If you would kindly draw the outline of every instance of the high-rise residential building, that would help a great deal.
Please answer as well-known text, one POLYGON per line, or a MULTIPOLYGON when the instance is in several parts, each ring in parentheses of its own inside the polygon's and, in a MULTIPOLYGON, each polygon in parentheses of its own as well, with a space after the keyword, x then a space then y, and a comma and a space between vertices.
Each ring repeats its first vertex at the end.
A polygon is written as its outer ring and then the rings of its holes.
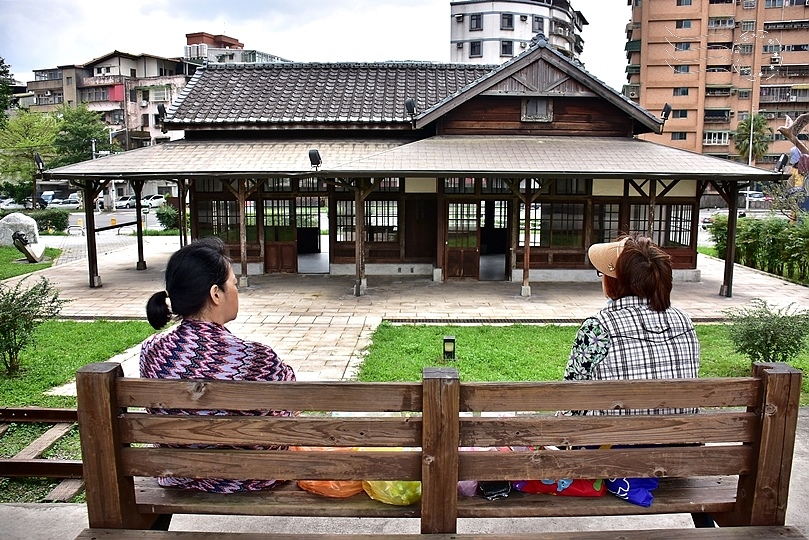
POLYGON ((646 139, 697 152, 747 162, 750 156, 739 156, 735 146, 734 134, 739 124, 753 114, 763 114, 775 134, 767 154, 755 164, 766 167, 793 146, 778 133, 777 127, 785 124, 787 115, 793 118, 809 110, 809 0, 627 0, 632 9, 632 18, 626 28, 627 82, 623 90, 624 94, 652 112, 660 113, 667 102, 672 107, 662 135, 643 135, 646 139))
POLYGON ((553 48, 571 58, 578 58, 583 49, 583 41, 579 34, 587 21, 579 11, 575 11, 568 0, 458 0, 451 2, 451 29, 450 58, 452 62, 484 64, 497 64, 502 63, 519 54, 527 48, 535 34, 542 33, 553 48))

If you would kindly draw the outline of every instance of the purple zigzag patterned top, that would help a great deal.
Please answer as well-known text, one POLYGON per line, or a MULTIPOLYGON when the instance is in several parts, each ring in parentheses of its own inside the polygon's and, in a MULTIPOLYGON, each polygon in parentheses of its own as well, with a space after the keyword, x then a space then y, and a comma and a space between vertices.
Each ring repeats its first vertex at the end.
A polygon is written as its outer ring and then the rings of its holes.
MULTIPOLYGON (((143 343, 140 358, 140 377, 172 379, 208 379, 270 381, 295 381, 294 370, 282 362, 270 346, 240 339, 223 326, 212 322, 184 320, 176 328, 149 338, 143 343)), ((229 493, 273 488, 279 481, 271 480, 196 479, 177 477, 161 477, 157 480, 161 486, 186 488, 219 493, 229 493)), ((293 412, 261 410, 245 411, 153 409, 149 411, 157 414, 214 415, 257 415, 292 416, 293 412)), ((278 446, 254 446, 248 448, 262 450, 286 449, 278 446)), ((214 446, 192 445, 197 448, 214 446)))

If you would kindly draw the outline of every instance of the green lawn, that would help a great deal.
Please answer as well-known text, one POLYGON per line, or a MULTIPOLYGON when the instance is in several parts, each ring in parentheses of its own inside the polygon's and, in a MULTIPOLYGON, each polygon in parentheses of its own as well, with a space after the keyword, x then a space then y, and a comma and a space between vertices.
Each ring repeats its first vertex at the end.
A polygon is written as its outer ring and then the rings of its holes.
MULTIPOLYGON (((399 326, 383 323, 374 334, 367 356, 358 373, 359 381, 419 381, 423 367, 440 365, 442 341, 445 335, 455 335, 457 347, 457 360, 450 365, 458 367, 462 381, 510 381, 561 380, 577 326, 535 326, 525 325, 503 326, 399 326)), ((696 325, 701 347, 701 377, 719 377, 746 376, 750 374, 750 361, 744 356, 735 352, 723 325, 696 325)), ((809 372, 809 351, 805 351, 792 365, 805 373, 809 372)), ((809 406, 809 377, 804 377, 801 403, 809 406)))
POLYGON ((41 269, 50 267, 53 261, 62 251, 54 248, 45 248, 46 261, 39 263, 27 263, 22 253, 13 246, 0 246, 0 280, 6 279, 33 272, 41 269))

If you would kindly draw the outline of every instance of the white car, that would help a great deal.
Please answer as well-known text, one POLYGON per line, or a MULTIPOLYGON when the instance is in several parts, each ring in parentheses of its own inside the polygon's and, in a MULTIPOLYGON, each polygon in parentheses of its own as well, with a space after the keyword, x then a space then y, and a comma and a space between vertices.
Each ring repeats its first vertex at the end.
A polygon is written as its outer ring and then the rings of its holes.
POLYGON ((57 208, 71 210, 78 210, 80 207, 80 202, 76 199, 55 199, 50 203, 49 207, 53 208, 57 208))
POLYGON ((129 195, 127 196, 123 196, 116 200, 115 204, 115 208, 119 209, 124 208, 128 209, 136 207, 137 199, 136 195, 129 195))
POLYGON ((148 208, 152 208, 160 206, 165 203, 165 196, 161 194, 152 194, 144 197, 141 201, 142 206, 148 208))
POLYGON ((13 198, 8 198, 0 201, 0 209, 5 210, 20 210, 25 208, 25 204, 16 202, 13 198))

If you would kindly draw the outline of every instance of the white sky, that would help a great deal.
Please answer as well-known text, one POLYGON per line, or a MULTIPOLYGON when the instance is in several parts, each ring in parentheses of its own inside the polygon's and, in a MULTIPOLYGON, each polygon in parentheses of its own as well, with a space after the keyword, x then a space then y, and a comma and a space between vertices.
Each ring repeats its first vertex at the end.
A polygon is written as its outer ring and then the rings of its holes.
MULTIPOLYGON (((116 50, 132 54, 150 54, 167 57, 182 57, 186 33, 201 32, 226 35, 242 42, 246 48, 277 55, 295 61, 352 61, 427 60, 448 62, 450 53, 450 0, 140 0, 136 2, 117 0, 0 0, 0 54, 17 80, 24 83, 33 80, 33 69, 48 69, 63 65, 83 64, 116 50)), ((583 30, 584 50, 581 60, 592 74, 619 91, 625 82, 625 27, 631 16, 631 9, 625 0, 572 0, 574 9, 581 11, 590 24, 583 30)))

